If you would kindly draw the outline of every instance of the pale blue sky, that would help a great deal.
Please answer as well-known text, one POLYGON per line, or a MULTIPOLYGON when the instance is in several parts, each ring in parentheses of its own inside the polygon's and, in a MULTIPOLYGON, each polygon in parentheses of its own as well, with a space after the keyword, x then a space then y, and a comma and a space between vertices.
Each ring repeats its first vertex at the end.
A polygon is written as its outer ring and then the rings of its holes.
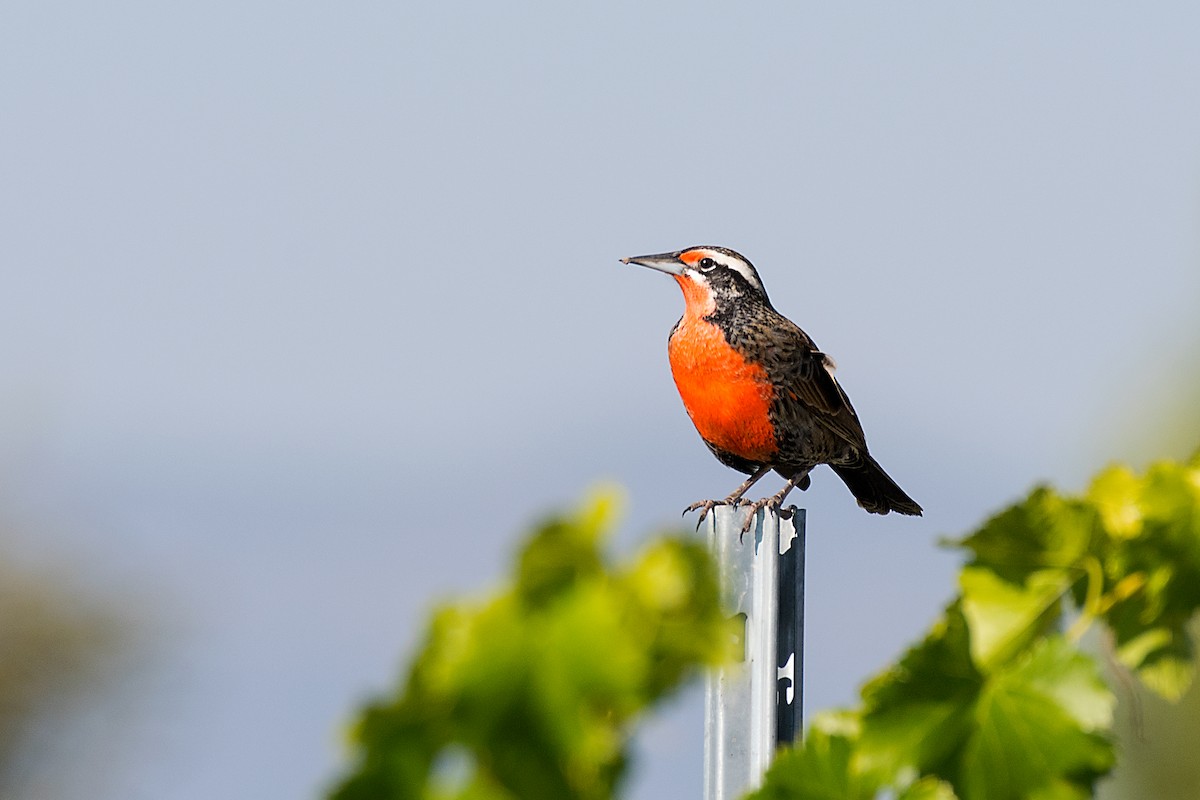
MULTIPOLYGON (((920 520, 866 516, 827 470, 809 492, 808 707, 850 702, 858 683, 916 637, 953 591, 954 557, 932 547, 1046 478, 1073 487, 1127 444, 1113 429, 1148 424, 1163 406, 1160 385, 1187 370, 1200 292, 1200 9, 1193 4, 1007 3, 987 9, 954 3, 727 4, 249 3, 12 3, 0 15, 0 455, 0 502, 31 534, 10 545, 33 558, 66 559, 112 590, 153 599, 162 648, 137 709, 122 708, 116 745, 104 711, 60 745, 62 763, 112 762, 101 776, 76 774, 78 796, 175 800, 309 797, 337 773, 339 727, 361 698, 390 685, 433 599, 485 587, 505 570, 518 529, 547 509, 571 503, 599 478, 625 483, 630 495, 627 547, 695 499, 725 494, 741 479, 710 458, 683 413, 668 374, 664 340, 683 303, 666 277, 617 263, 618 257, 706 243, 735 247, 755 262, 775 303, 835 357, 877 457, 928 513, 920 520)), ((647 732, 630 797, 696 796, 700 791, 700 715, 694 694, 647 732)))

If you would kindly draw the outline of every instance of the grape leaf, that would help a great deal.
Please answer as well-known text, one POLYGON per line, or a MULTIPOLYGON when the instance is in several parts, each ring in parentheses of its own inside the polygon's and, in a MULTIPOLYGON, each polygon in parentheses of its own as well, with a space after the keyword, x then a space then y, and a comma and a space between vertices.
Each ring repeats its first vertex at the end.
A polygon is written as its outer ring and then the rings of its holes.
POLYGON ((745 800, 873 800, 880 785, 857 769, 852 763, 855 750, 855 737, 857 726, 852 716, 828 714, 817 718, 805 736, 803 746, 780 751, 764 778, 764 783, 758 790, 746 796, 745 800))
POLYGON ((1111 769, 1114 758, 1112 745, 1105 733, 1110 725, 1114 698, 1100 677, 1094 661, 1075 650, 1060 636, 1039 642, 1024 659, 991 677, 981 693, 974 712, 974 725, 959 757, 957 786, 962 800, 1022 800, 1038 792, 1076 792, 1087 798, 1096 779, 1111 769))
POLYGON ((910 649, 897 664, 866 684, 862 689, 863 706, 862 727, 857 764, 862 771, 878 775, 881 782, 890 782, 907 770, 929 771, 946 762, 960 745, 970 725, 970 709, 985 679, 971 660, 967 624, 959 604, 954 603, 922 642, 910 649))
POLYGON ((1169 699, 1178 699, 1192 682, 1195 672, 1195 651, 1186 626, 1200 608, 1200 466, 1163 462, 1153 465, 1141 479, 1123 467, 1113 467, 1100 474, 1089 488, 1088 497, 1098 508, 1107 528, 1109 548, 1102 554, 1109 599, 1102 616, 1115 637, 1118 660, 1135 671, 1147 687, 1169 699), (1116 585, 1136 579, 1131 591, 1116 591, 1116 585))
POLYGON ((1081 563, 1086 556, 1095 550, 1101 531, 1095 510, 1090 504, 1060 496, 1051 489, 1043 487, 1034 490, 1027 499, 990 518, 979 530, 952 544, 970 550, 973 555, 972 565, 985 567, 1011 583, 1021 585, 1032 572, 1050 568, 1082 574, 1081 563))
POLYGON ((1045 569, 1029 572, 1021 585, 1009 583, 987 568, 966 566, 959 575, 962 594, 962 609, 970 631, 970 649, 972 660, 979 669, 985 672, 1006 661, 1037 637, 1046 633, 1060 617, 1061 599, 1071 580, 1060 570, 1045 569))

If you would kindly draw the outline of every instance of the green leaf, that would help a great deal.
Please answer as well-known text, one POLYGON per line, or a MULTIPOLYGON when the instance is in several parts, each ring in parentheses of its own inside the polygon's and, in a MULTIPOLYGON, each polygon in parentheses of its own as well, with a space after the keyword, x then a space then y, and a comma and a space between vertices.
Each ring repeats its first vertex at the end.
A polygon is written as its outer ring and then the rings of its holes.
POLYGON ((1093 481, 1086 496, 1096 507, 1108 534, 1115 538, 1129 538, 1140 533, 1143 520, 1143 513, 1140 500, 1142 482, 1126 465, 1114 465, 1101 472, 1093 481))
POLYGON ((992 517, 976 532, 957 542, 957 546, 970 550, 973 555, 972 565, 988 568, 1011 583, 1022 584, 1031 573, 1048 568, 1082 573, 1082 561, 1093 549, 1100 532, 1096 513, 1091 504, 1064 498, 1047 488, 1038 488, 1024 501, 992 517))
POLYGON ((517 570, 516 591, 523 602, 532 605, 539 605, 566 591, 579 580, 602 573, 603 567, 599 546, 606 536, 609 522, 619 501, 615 492, 597 492, 574 516, 552 518, 541 525, 530 538, 520 553, 517 570))
POLYGON ((935 625, 924 641, 909 650, 897 664, 866 684, 862 691, 863 703, 862 731, 857 764, 862 771, 876 775, 881 782, 891 782, 906 771, 927 772, 950 759, 968 732, 972 705, 985 680, 971 659, 967 626, 960 606, 956 603, 947 609, 944 619, 935 625))
POLYGON ((966 621, 957 605, 949 607, 946 617, 923 642, 908 652, 899 664, 864 688, 865 711, 854 765, 881 785, 897 781, 906 774, 936 775, 955 784, 962 800, 1003 800, 1028 797, 1033 792, 1085 789, 1112 764, 1112 751, 1105 734, 1111 724, 1112 700, 1091 659, 1075 650, 1060 636, 1037 638, 1010 660, 996 662, 986 675, 972 668, 966 621))
POLYGON ((969 630, 971 659, 981 671, 987 672, 1002 664, 1028 645, 1032 639, 1049 631, 1060 616, 1061 599, 1072 578, 1060 570, 1040 570, 1029 573, 1022 584, 1009 583, 987 568, 966 566, 960 574, 960 585, 962 592, 962 610, 969 630))
POLYGON ((916 781, 897 795, 896 800, 959 800, 950 784, 935 777, 929 776, 916 781))
POLYGON ((1186 627, 1200 608, 1200 470, 1191 465, 1162 462, 1152 466, 1143 479, 1122 468, 1111 468, 1100 475, 1089 490, 1089 497, 1097 506, 1105 523, 1109 545, 1102 557, 1108 585, 1114 586, 1102 614, 1115 637, 1118 660, 1135 671, 1147 687, 1169 699, 1178 699, 1192 682, 1195 672, 1194 646, 1186 627), (1122 581, 1136 580, 1131 591, 1119 592, 1114 588, 1122 581))
POLYGON ((1112 746, 1105 733, 1110 726, 1114 698, 1101 679, 1093 660, 1073 649, 1061 636, 1040 642, 1024 660, 994 675, 982 691, 974 712, 974 729, 961 753, 957 783, 962 800, 1021 800, 1042 791, 1058 797, 1067 789, 1088 797, 1095 780, 1111 768, 1114 758, 1112 746))
POLYGON ((1042 624, 1050 624, 1057 612, 1046 605, 1044 615, 1038 611, 1063 586, 1083 615, 1071 633, 1079 634, 1098 617, 1112 630, 1119 660, 1135 672, 1148 687, 1169 699, 1179 698, 1195 677, 1195 647, 1187 632, 1187 624, 1200 610, 1200 466, 1195 459, 1190 463, 1159 462, 1141 476, 1124 466, 1112 466, 1099 473, 1082 498, 1063 497, 1047 488, 1038 488, 1024 501, 995 516, 958 544, 974 554, 962 580, 963 609, 972 630, 972 655, 984 671, 1019 651, 1042 624))
POLYGON ((855 746, 853 720, 844 715, 824 715, 816 720, 805 736, 802 746, 792 749, 781 750, 764 777, 763 785, 756 791, 747 796, 744 800, 873 800, 880 785, 856 769, 852 762, 855 746))
POLYGON ((1125 665, 1136 670, 1142 683, 1160 696, 1172 701, 1178 701, 1192 684, 1197 668, 1195 662, 1195 646, 1189 635, 1187 623, 1181 623, 1174 627, 1153 629, 1117 648, 1117 658, 1125 665))

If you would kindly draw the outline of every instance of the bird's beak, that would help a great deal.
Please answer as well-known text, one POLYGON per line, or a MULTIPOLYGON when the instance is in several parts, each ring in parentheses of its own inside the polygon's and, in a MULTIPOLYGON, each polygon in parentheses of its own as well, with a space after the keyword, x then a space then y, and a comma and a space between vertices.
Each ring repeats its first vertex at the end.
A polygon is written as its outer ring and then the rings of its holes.
POLYGON ((684 265, 679 259, 679 252, 623 258, 621 262, 625 264, 636 264, 677 276, 683 273, 684 265))

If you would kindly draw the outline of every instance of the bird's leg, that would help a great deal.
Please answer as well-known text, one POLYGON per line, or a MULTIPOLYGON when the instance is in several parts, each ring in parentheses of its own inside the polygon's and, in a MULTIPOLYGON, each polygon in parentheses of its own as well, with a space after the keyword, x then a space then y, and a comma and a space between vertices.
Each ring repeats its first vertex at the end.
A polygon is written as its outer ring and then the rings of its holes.
POLYGON ((780 509, 788 494, 797 486, 807 488, 809 481, 809 470, 805 470, 794 476, 788 481, 780 492, 768 498, 761 499, 750 504, 750 512, 743 524, 739 539, 751 530, 756 513, 762 509, 780 509))
POLYGON ((771 465, 764 465, 743 482, 736 490, 722 501, 712 500, 699 501, 690 505, 684 509, 684 514, 697 510, 701 510, 697 527, 702 523, 712 509, 719 505, 735 505, 754 484, 771 470, 771 465))
POLYGON ((746 480, 729 496, 721 503, 727 505, 732 505, 740 501, 744 495, 756 482, 767 474, 771 469, 771 465, 764 465, 753 474, 746 480))

